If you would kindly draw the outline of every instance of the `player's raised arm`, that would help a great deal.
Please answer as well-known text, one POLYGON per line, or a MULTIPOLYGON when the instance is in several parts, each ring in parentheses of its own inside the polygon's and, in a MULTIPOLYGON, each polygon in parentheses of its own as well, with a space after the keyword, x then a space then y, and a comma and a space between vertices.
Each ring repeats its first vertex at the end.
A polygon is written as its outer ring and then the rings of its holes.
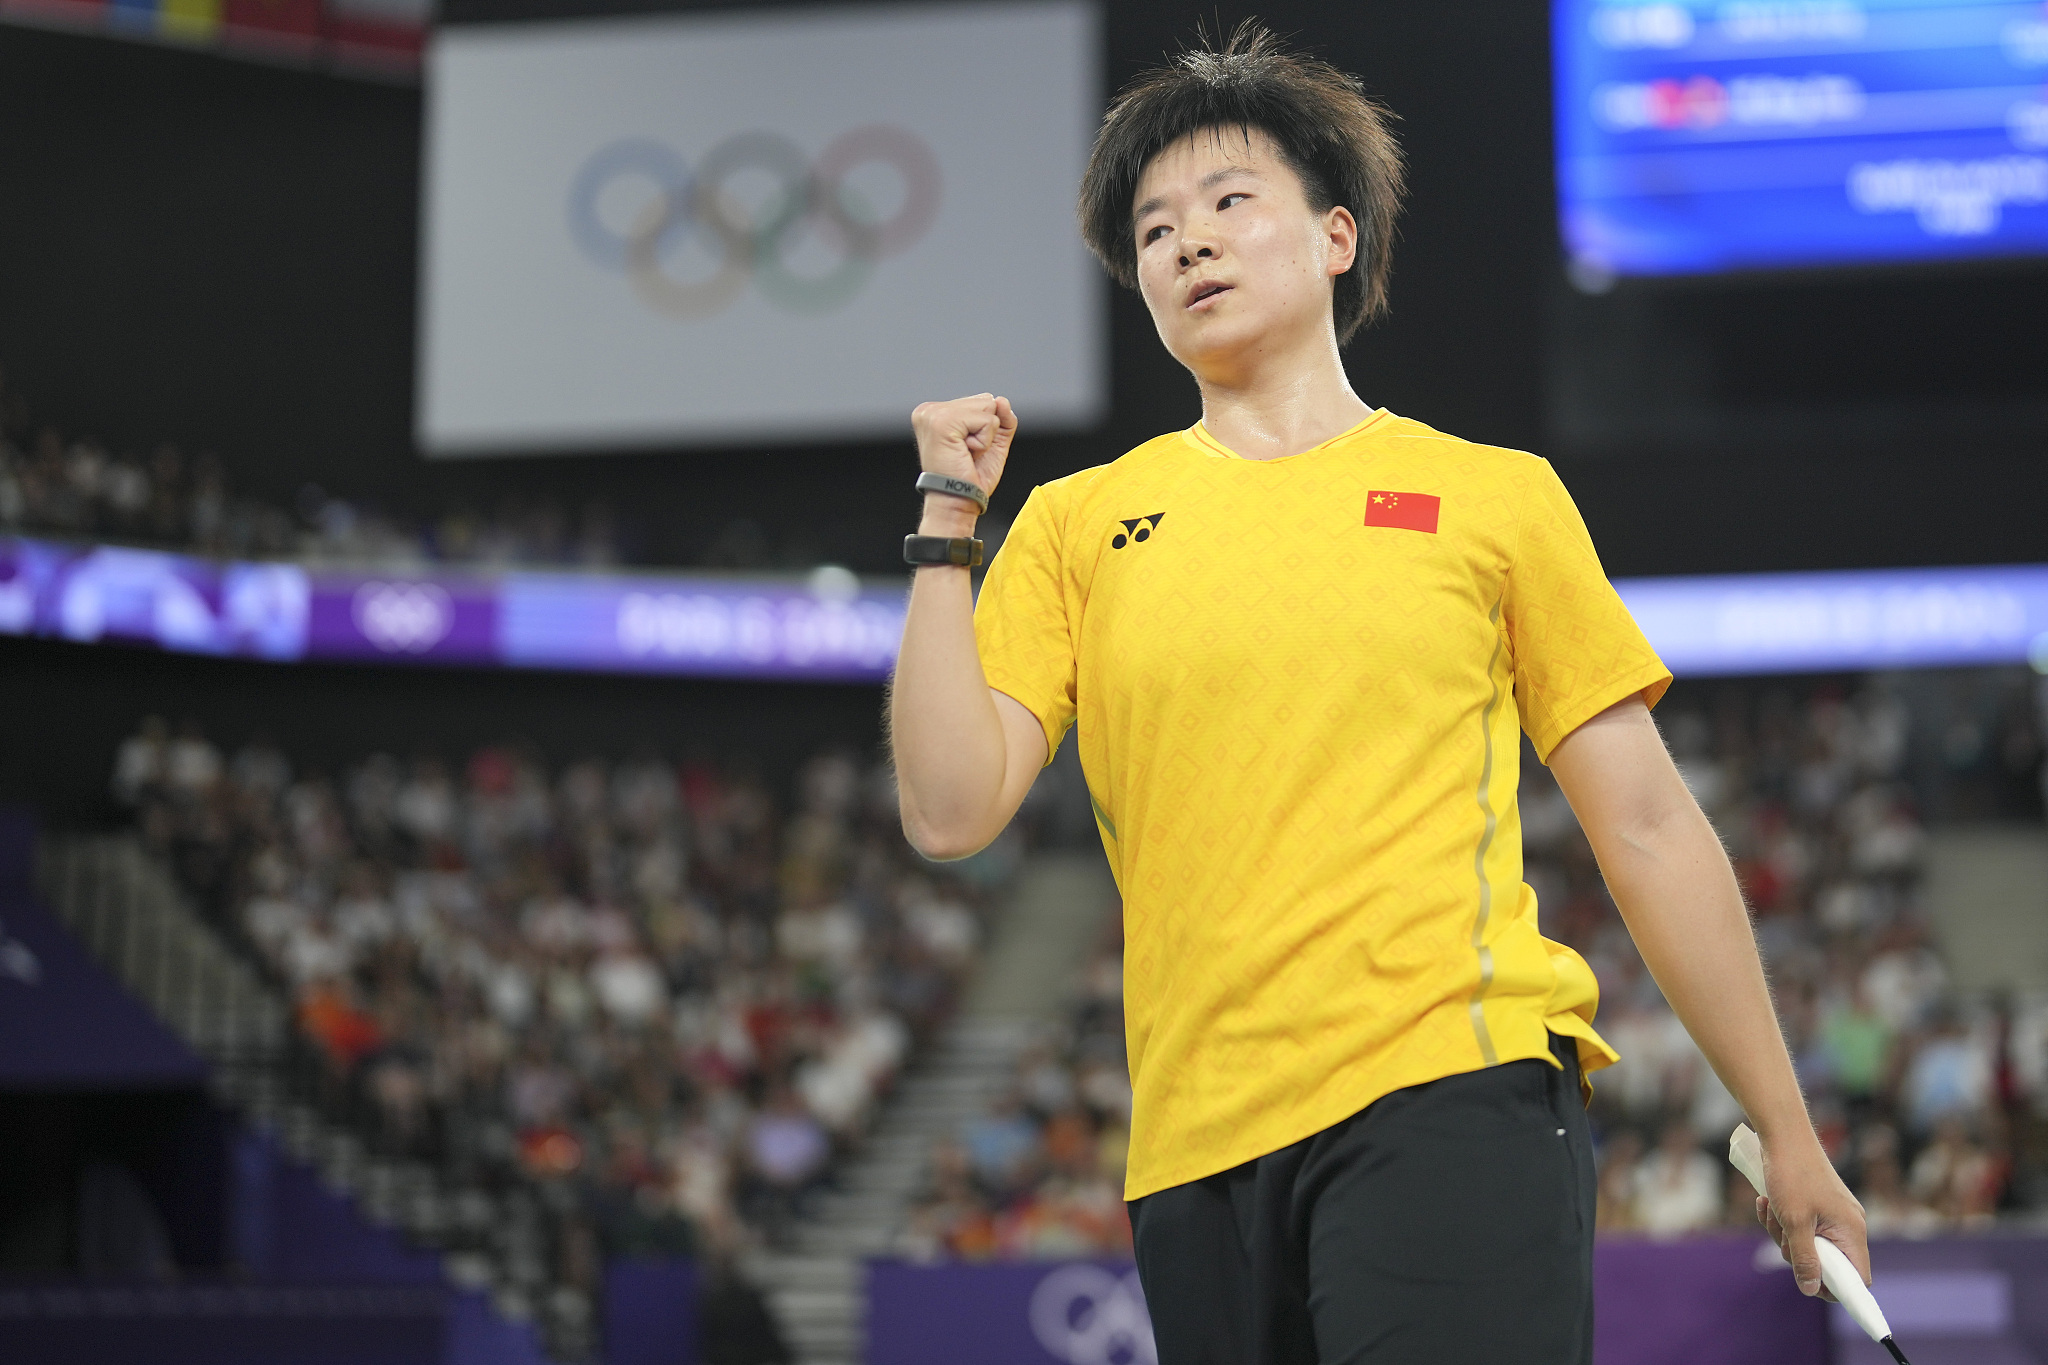
MULTIPOLYGON (((949 859, 967 856, 992 842, 1015 813, 1047 756, 1045 733, 1026 707, 989 687, 976 649, 970 567, 957 543, 971 540, 980 509, 972 495, 927 490, 918 543, 912 548, 935 559, 916 568, 898 665, 889 695, 888 718, 904 830, 911 843, 928 858, 949 859)), ((921 405, 911 414, 923 472, 970 485, 986 498, 999 483, 1018 424, 1007 398, 987 394, 921 405)))

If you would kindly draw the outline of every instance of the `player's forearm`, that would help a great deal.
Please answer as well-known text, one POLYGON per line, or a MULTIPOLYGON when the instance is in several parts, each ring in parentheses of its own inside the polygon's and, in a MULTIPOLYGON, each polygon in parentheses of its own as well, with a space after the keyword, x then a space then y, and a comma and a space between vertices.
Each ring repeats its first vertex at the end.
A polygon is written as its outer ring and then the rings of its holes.
POLYGON ((1813 1141, 1812 1129, 1778 1023, 1739 888, 1724 851, 1704 815, 1681 787, 1671 798, 1647 811, 1636 823, 1595 836, 1595 848, 1609 886, 1647 966, 1689 1032, 1767 1142, 1813 1141))
MULTIPOLYGON (((1006 759, 1004 733, 981 666, 974 633, 969 569, 948 566, 917 569, 890 698, 890 728, 905 835, 926 856, 941 859, 959 857, 978 850, 1000 832, 999 810, 1006 759)), ((920 533, 951 537, 971 534, 973 521, 955 509, 934 506, 926 511, 920 533)))

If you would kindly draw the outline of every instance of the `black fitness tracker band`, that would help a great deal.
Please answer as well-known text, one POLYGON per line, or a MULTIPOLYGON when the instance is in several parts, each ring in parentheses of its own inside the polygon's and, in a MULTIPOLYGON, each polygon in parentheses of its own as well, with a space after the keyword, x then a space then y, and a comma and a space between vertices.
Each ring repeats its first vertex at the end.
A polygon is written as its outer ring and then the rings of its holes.
POLYGON ((906 563, 919 566, 946 566, 977 567, 983 563, 983 542, 976 538, 950 538, 912 534, 904 538, 904 559, 906 563))

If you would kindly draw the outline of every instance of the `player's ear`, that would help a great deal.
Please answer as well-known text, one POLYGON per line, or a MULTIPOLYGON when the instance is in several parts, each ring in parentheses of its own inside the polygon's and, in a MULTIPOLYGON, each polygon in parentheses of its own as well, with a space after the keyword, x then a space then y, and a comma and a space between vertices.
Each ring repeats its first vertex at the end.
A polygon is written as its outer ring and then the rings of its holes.
POLYGON ((1327 210, 1323 216, 1323 227, 1328 245, 1328 255, 1326 261, 1326 274, 1333 277, 1347 273, 1356 261, 1359 235, 1356 220, 1349 210, 1340 205, 1327 210))

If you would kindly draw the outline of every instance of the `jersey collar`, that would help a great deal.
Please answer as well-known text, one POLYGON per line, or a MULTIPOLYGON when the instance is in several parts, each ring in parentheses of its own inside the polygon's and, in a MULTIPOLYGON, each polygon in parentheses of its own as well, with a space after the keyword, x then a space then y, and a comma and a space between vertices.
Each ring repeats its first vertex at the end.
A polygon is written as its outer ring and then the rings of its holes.
POLYGON ((1273 464, 1295 459, 1327 449, 1356 436, 1377 423, 1388 415, 1386 408, 1378 408, 1359 423, 1319 444, 1294 454, 1265 461, 1250 461, 1216 439, 1199 420, 1184 433, 1190 442, 1206 454, 1216 457, 1256 463, 1273 464))

